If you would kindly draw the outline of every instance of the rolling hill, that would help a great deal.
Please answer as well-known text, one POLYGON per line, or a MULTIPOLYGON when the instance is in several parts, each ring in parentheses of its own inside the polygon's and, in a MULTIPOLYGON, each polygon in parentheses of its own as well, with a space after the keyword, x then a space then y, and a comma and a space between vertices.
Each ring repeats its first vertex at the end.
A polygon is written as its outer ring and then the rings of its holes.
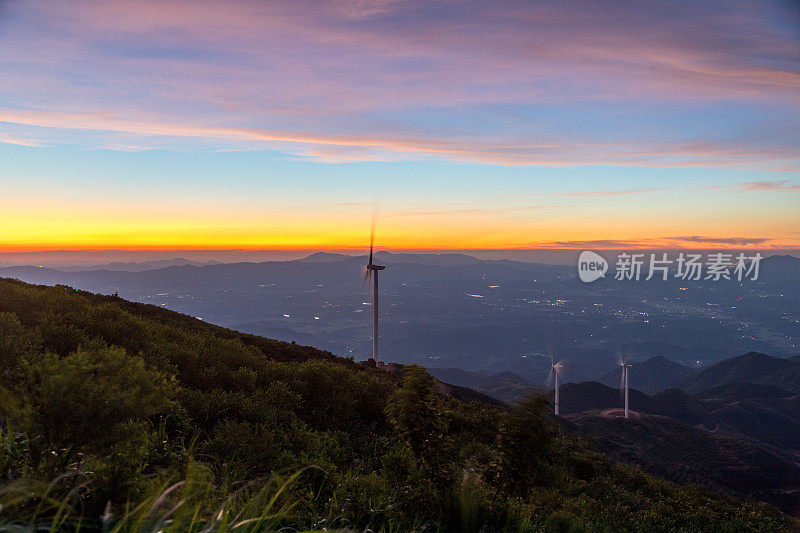
POLYGON ((693 393, 702 393, 724 385, 746 383, 771 386, 796 394, 800 394, 800 357, 792 357, 783 359, 756 352, 750 352, 741 356, 727 359, 707 368, 685 380, 680 384, 681 388, 693 393))
POLYGON ((33 523, 52 530, 115 527, 130 531, 166 519, 175 530, 197 530, 224 522, 259 529, 347 529, 536 530, 577 529, 632 531, 673 528, 781 531, 798 522, 763 504, 726 498, 694 486, 680 487, 629 467, 618 466, 576 441, 560 438, 540 396, 512 408, 492 404, 480 395, 439 384, 418 366, 371 367, 320 350, 236 332, 158 307, 61 287, 36 286, 0 278, 0 465, 0 494, 4 495, 0 529, 21 529, 33 523))

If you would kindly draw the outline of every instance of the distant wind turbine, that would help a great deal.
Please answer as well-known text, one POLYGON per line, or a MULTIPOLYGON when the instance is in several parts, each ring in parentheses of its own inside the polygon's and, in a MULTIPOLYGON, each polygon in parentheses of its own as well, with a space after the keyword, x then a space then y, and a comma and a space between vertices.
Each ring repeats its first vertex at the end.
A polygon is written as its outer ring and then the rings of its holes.
POLYGON ((548 386, 553 379, 555 395, 554 406, 554 414, 558 417, 560 410, 559 385, 559 379, 560 373, 563 368, 563 361, 555 362, 551 353, 550 357, 551 365, 547 380, 547 384, 548 386))
POLYGON ((372 357, 376 364, 379 362, 378 351, 378 302, 379 298, 378 283, 378 272, 387 268, 383 265, 378 265, 373 263, 373 252, 376 222, 375 212, 373 213, 370 238, 370 242, 369 261, 365 268, 364 280, 366 284, 372 277, 373 283, 373 354, 372 357))
POLYGON ((629 369, 633 366, 628 361, 628 356, 623 360, 620 354, 618 362, 622 370, 621 382, 620 383, 620 388, 624 390, 624 417, 629 419, 629 369))

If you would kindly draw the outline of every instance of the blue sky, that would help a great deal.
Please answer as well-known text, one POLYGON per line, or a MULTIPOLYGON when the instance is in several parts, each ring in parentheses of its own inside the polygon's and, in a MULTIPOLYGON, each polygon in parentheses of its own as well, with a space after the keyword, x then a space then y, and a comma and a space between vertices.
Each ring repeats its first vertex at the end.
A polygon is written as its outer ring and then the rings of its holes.
POLYGON ((110 248, 340 248, 360 245, 377 198, 385 248, 476 248, 555 247, 571 242, 617 240, 645 246, 693 246, 692 237, 716 239, 722 244, 783 248, 800 246, 800 8, 792 2, 653 2, 577 3, 345 1, 325 2, 169 2, 10 1, 0 3, 0 180, 6 193, 0 203, 0 249, 11 250, 110 248))

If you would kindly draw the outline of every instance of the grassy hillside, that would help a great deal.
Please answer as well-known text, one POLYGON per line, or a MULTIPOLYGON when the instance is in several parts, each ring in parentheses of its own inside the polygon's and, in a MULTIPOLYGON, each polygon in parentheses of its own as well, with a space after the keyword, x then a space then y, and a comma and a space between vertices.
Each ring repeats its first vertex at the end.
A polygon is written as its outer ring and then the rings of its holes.
MULTIPOLYGON (((590 452, 576 440, 560 437, 545 413, 545 398, 535 396, 514 409, 444 396, 423 369, 408 366, 394 373, 367 368, 318 350, 241 334, 162 309, 60 287, 42 287, 0 278, 0 527, 129 531, 260 531, 294 529, 513 531, 572 530, 612 531, 675 530, 780 531, 798 523, 766 505, 722 498, 696 486, 679 487, 647 475, 633 467, 611 465, 605 456, 590 452)), ((471 396, 459 390, 454 396, 469 400, 471 396)))

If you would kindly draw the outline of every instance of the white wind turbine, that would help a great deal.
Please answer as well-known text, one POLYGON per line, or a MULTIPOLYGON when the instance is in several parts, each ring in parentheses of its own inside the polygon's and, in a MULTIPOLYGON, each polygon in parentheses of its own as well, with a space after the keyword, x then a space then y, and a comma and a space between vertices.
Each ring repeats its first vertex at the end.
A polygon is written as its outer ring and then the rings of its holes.
POLYGON ((373 250, 376 222, 375 215, 373 212, 370 240, 370 247, 368 264, 365 267, 364 280, 366 284, 371 278, 373 281, 373 347, 373 359, 377 365, 379 360, 378 353, 378 273, 387 267, 383 265, 378 265, 373 263, 373 250))
POLYGON ((629 419, 629 369, 633 366, 628 361, 627 354, 624 360, 618 352, 618 363, 622 370, 620 388, 624 390, 624 417, 629 419))
POLYGON ((563 361, 554 362, 554 360, 551 351, 550 357, 551 365, 547 380, 548 387, 552 379, 554 386, 555 397, 554 401, 554 413, 557 417, 560 411, 559 382, 560 373, 563 368, 563 361))

